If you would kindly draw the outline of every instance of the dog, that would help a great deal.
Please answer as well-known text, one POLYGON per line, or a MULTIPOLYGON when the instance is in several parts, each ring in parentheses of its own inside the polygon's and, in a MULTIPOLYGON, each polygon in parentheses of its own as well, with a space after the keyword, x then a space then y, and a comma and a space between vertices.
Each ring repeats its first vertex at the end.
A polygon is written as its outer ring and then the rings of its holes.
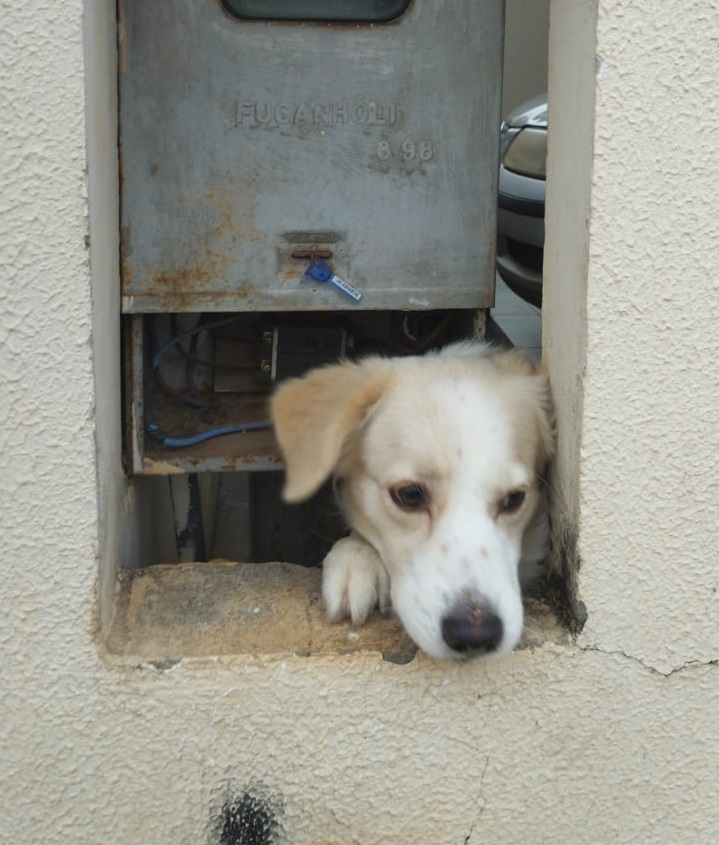
POLYGON ((336 542, 323 562, 322 594, 331 621, 348 617, 359 626, 375 608, 393 608, 409 635, 423 651, 437 659, 467 658, 479 654, 503 654, 515 648, 524 625, 519 572, 540 565, 547 553, 548 526, 544 473, 556 447, 548 379, 542 368, 520 353, 475 342, 460 342, 424 355, 400 358, 375 357, 323 367, 279 386, 270 404, 277 439, 285 459, 286 473, 283 498, 290 503, 309 498, 332 475, 337 498, 352 531, 336 542))

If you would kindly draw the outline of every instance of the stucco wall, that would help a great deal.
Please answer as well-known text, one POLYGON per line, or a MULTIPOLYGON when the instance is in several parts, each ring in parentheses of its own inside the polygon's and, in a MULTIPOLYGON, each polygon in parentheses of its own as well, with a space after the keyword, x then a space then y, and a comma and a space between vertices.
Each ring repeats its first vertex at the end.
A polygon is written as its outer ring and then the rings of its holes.
POLYGON ((623 650, 665 671, 690 661, 716 659, 719 652, 719 569, 717 565, 717 522, 719 499, 719 380, 716 363, 719 317, 719 160, 716 142, 719 117, 715 106, 719 71, 719 6, 711 0, 690 0, 679 7, 659 0, 628 5, 617 0, 600 4, 597 36, 598 70, 587 285, 587 349, 581 477, 582 555, 588 564, 580 573, 582 593, 594 597, 585 632, 587 644, 611 650, 623 650))
POLYGON ((228 804, 224 843, 264 842, 232 828, 233 814, 277 823, 276 840, 299 845, 397 843, 711 843, 719 825, 715 788, 719 754, 716 539, 717 490, 714 364, 719 177, 712 142, 718 117, 705 103, 719 77, 713 24, 717 9, 709 0, 685 3, 554 0, 551 81, 557 125, 575 125, 575 149, 552 143, 548 270, 573 288, 568 324, 560 295, 549 294, 544 334, 564 438, 555 524, 575 532, 582 563, 577 586, 589 618, 577 643, 547 644, 500 661, 448 668, 420 658, 402 667, 379 656, 228 658, 148 666, 119 665, 102 656, 98 624, 101 593, 109 610, 116 560, 133 553, 130 497, 119 476, 116 294, 112 59, 111 3, 4 4, 0 53, 0 93, 3 117, 0 266, 0 325, 3 577, 0 581, 0 785, 0 842, 189 845, 222 841, 221 807, 228 804), (594 13, 598 9, 599 78, 594 80, 594 13), (88 258, 88 189, 92 203, 92 272, 88 258))

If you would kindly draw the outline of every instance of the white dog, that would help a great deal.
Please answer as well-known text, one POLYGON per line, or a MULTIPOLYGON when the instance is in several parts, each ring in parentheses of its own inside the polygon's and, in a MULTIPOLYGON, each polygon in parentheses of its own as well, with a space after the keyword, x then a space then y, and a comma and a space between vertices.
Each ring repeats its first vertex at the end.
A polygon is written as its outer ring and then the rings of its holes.
POLYGON ((273 399, 272 410, 277 437, 286 460, 285 500, 295 503, 312 495, 330 475, 334 475, 336 493, 353 532, 336 543, 324 561, 323 596, 331 620, 350 616, 354 624, 362 624, 375 607, 388 608, 390 601, 410 636, 426 652, 437 658, 465 657, 480 653, 511 651, 519 639, 523 623, 519 568, 542 561, 546 553, 548 529, 542 476, 555 447, 547 376, 520 353, 467 342, 421 357, 390 359, 377 357, 325 367, 280 386, 273 399))

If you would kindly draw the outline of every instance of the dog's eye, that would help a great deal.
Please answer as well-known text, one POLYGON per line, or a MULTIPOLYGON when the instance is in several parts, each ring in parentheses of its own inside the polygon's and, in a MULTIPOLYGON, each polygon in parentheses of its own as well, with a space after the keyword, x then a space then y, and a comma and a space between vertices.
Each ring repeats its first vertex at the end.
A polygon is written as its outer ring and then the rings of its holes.
POLYGON ((424 489, 418 484, 412 483, 394 487, 390 489, 390 495, 394 503, 399 507, 405 510, 419 510, 425 508, 427 503, 427 499, 424 489))
POLYGON ((512 513, 518 510, 522 504, 526 495, 524 490, 515 490, 508 493, 500 499, 498 506, 498 510, 500 514, 507 514, 512 513))

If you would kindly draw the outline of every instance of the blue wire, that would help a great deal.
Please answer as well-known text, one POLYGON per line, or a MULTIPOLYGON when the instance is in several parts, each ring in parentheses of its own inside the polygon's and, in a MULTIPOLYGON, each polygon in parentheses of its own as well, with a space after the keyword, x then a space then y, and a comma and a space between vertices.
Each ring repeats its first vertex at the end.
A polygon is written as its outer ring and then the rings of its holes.
MULTIPOLYGON (((192 446, 214 438, 236 433, 272 429, 272 423, 268 421, 259 421, 215 428, 186 438, 177 438, 163 435, 157 423, 149 422, 147 426, 147 430, 150 436, 168 448, 183 448, 192 446)), ((152 355, 152 371, 158 369, 160 361, 166 352, 175 345, 185 339, 208 329, 219 327, 237 321, 238 317, 234 316, 209 322, 196 327, 172 338, 152 355)), ((150 322, 151 348, 155 347, 157 343, 157 337, 154 318, 150 322)))
POLYGON ((237 316, 221 319, 202 324, 179 335, 173 337, 162 346, 154 355, 152 361, 152 366, 153 370, 157 368, 161 359, 168 350, 183 340, 187 338, 212 328, 217 328, 238 320, 237 316))
POLYGON ((243 433, 252 431, 272 429, 272 423, 268 421, 259 422, 249 422, 241 424, 211 429, 196 435, 184 438, 176 438, 163 435, 160 431, 159 426, 155 423, 148 424, 148 433, 163 445, 170 448, 181 448, 196 445, 210 439, 236 433, 243 433))

